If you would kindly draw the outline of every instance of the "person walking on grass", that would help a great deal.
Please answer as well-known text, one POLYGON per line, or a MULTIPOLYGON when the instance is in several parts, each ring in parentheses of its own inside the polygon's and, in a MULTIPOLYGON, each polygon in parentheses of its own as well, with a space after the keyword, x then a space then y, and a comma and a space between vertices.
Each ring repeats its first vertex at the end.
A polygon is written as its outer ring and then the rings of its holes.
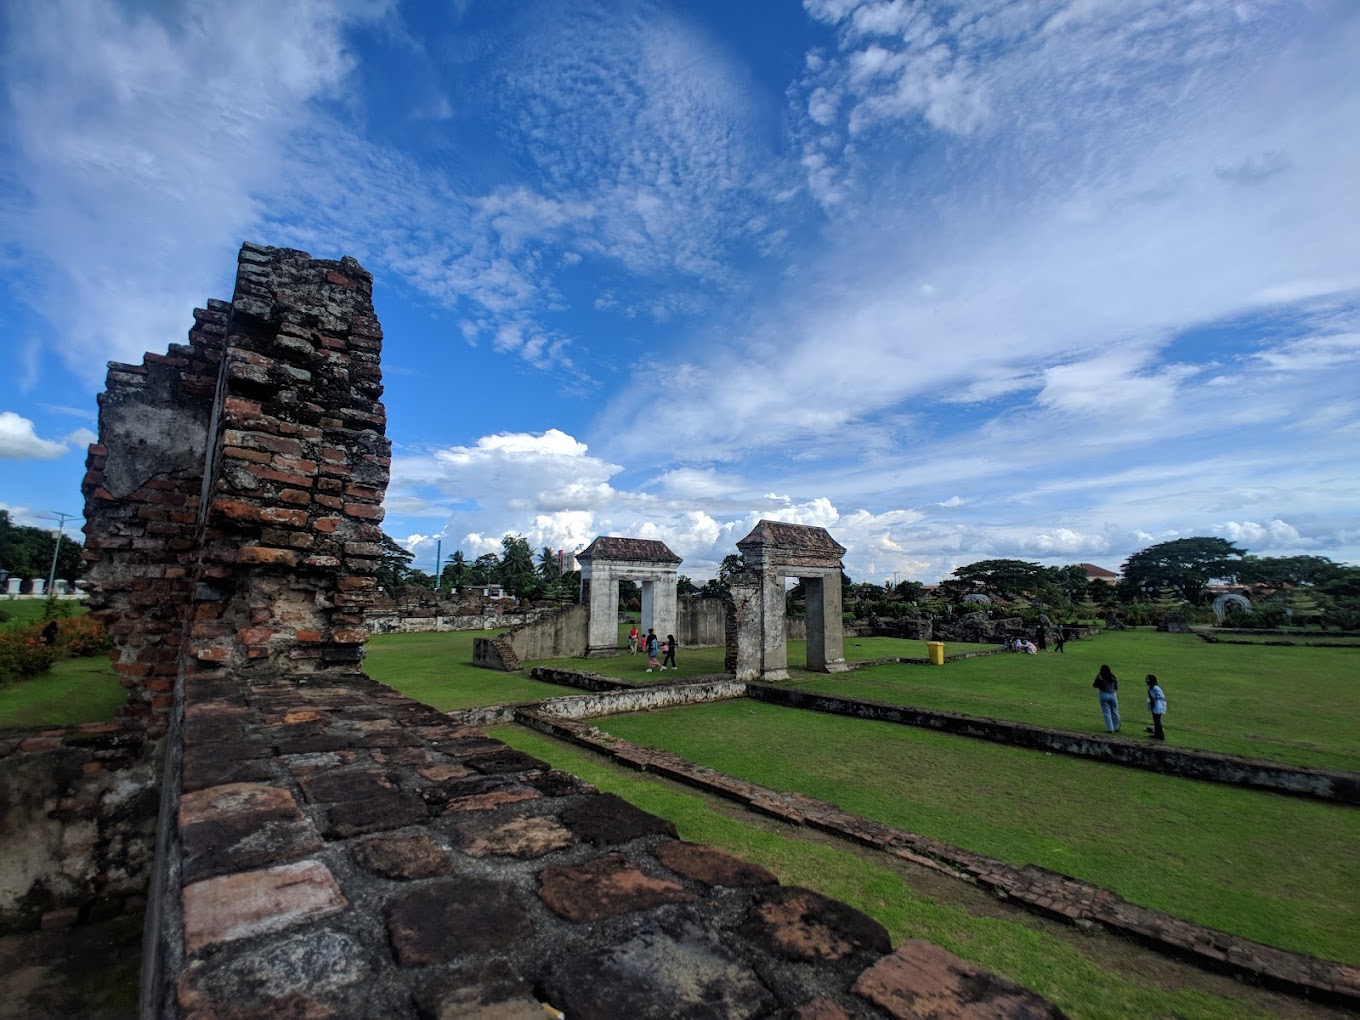
POLYGON ((1098 699, 1108 733, 1117 733, 1120 728, 1120 718, 1117 694, 1118 685, 1116 677, 1107 664, 1101 664, 1092 686, 1099 691, 1098 699))
POLYGON ((668 634, 665 642, 662 646, 664 657, 662 664, 660 668, 663 669, 669 668, 673 670, 677 669, 675 658, 676 640, 673 634, 668 634))
POLYGON ((1157 740, 1165 740, 1162 719, 1167 707, 1166 697, 1155 675, 1149 673, 1146 677, 1146 682, 1148 689, 1148 705, 1153 721, 1153 725, 1146 728, 1148 735, 1157 740))
POLYGON ((630 629, 627 638, 627 643, 628 653, 631 655, 636 653, 638 649, 639 637, 639 632, 635 624, 630 629))
POLYGON ((645 640, 645 649, 647 656, 647 665, 646 672, 650 673, 660 669, 659 658, 659 641, 653 629, 649 628, 645 640))

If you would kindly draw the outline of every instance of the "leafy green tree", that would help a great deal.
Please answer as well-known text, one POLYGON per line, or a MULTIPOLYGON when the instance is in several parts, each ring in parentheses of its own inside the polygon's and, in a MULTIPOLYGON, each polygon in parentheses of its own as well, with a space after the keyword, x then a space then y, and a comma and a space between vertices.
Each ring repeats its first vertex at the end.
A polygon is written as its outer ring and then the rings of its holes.
POLYGON ((1062 592, 1067 599, 1073 602, 1079 602, 1089 596, 1089 582, 1084 568, 1076 565, 1068 565, 1050 569, 1052 581, 1062 592))
POLYGON ((469 568, 465 555, 461 549, 454 552, 448 559, 441 575, 442 586, 449 589, 455 589, 460 588, 467 583, 469 568))
POLYGON ((1332 579, 1345 569, 1326 557, 1304 555, 1289 557, 1265 557, 1245 556, 1238 566, 1237 575, 1239 582, 1272 591, 1278 591, 1293 587, 1314 586, 1332 579))
POLYGON ((968 594, 980 594, 1006 599, 1029 595, 1037 590, 1048 578, 1048 569, 1037 563, 1013 559, 987 559, 956 568, 951 579, 944 581, 941 586, 957 599, 968 594))
POLYGON ((408 583, 407 578, 410 572, 410 565, 414 558, 413 554, 384 532, 381 538, 382 549, 376 576, 378 584, 384 588, 393 588, 400 587, 408 583))
POLYGON ((908 603, 918 603, 924 598, 925 588, 924 583, 917 581, 905 580, 900 582, 892 588, 893 594, 902 601, 908 603))
MULTIPOLYGON (((12 524, 8 511, 0 510, 0 567, 14 577, 47 579, 52 566, 53 553, 57 542, 56 528, 52 529, 12 524)), ((57 555, 55 578, 73 582, 83 569, 82 544, 68 530, 64 530, 57 555)))
POLYGON ((699 593, 700 589, 687 575, 679 575, 677 579, 677 594, 681 596, 690 595, 699 593))
POLYGON ((507 535, 502 538, 502 555, 500 561, 500 581, 510 594, 520 597, 528 597, 521 593, 532 589, 533 583, 539 581, 535 567, 533 550, 525 537, 513 535, 507 535))
POLYGON ((1219 537, 1189 537, 1151 546, 1129 557, 1122 566, 1123 580, 1120 585, 1123 591, 1154 596, 1164 589, 1172 589, 1193 606, 1202 604, 1205 588, 1212 579, 1234 579, 1246 551, 1219 537))
POLYGON ((485 553, 478 557, 470 566, 468 572, 468 584, 476 586, 480 586, 501 583, 500 558, 494 553, 485 553))

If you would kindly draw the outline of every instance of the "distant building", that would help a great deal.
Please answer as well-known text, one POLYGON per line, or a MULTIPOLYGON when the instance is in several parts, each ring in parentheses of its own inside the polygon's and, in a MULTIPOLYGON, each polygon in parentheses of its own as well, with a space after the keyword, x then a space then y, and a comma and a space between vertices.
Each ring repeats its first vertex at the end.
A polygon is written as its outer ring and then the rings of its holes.
POLYGON ((1099 581, 1110 584, 1116 584, 1120 578, 1119 574, 1094 564, 1082 562, 1077 565, 1085 571, 1088 581, 1099 581))

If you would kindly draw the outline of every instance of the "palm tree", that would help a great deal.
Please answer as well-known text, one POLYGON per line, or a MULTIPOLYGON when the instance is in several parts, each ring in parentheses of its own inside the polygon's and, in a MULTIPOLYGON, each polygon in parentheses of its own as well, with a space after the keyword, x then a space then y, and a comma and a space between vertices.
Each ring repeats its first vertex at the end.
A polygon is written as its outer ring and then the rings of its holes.
POLYGON ((546 581, 550 582, 559 577, 560 573, 558 555, 556 551, 545 545, 541 550, 539 555, 538 574, 546 581))

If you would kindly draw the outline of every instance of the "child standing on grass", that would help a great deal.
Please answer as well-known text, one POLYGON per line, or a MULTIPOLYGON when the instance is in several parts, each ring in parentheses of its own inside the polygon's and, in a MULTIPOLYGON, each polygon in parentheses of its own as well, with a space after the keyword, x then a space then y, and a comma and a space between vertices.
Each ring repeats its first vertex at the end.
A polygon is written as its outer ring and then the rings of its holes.
POLYGON ((1157 677, 1149 673, 1146 677, 1146 683, 1148 687, 1148 704, 1153 720, 1153 725, 1146 728, 1148 734, 1154 739, 1165 741, 1162 719, 1166 711, 1167 704, 1164 692, 1158 683, 1157 677))

